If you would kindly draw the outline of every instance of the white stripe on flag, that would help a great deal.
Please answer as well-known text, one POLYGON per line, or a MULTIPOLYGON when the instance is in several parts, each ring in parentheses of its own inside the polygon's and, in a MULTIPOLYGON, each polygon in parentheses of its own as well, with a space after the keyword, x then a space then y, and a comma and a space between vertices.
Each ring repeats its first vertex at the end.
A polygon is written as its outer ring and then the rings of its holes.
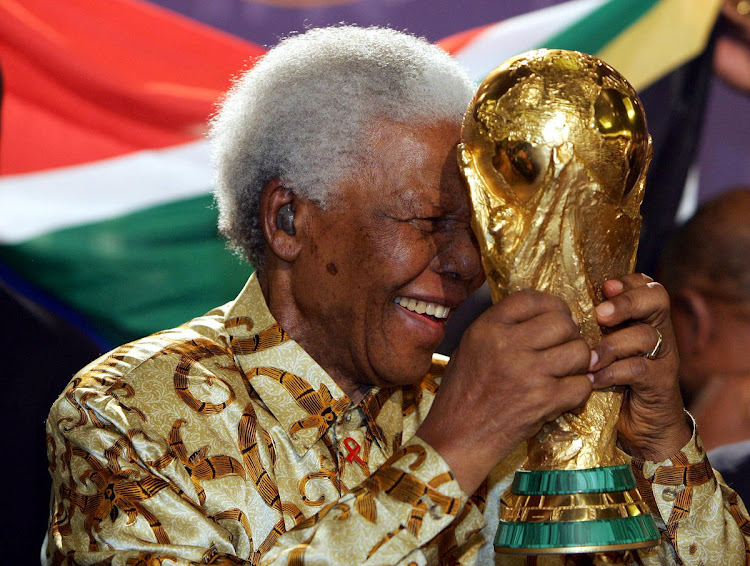
POLYGON ((480 82, 493 70, 508 58, 543 45, 545 40, 557 34, 604 4, 608 0, 573 0, 568 2, 508 19, 493 25, 484 30, 466 46, 454 54, 454 58, 465 67, 474 81, 480 82))
POLYGON ((201 141, 155 150, 145 150, 106 160, 42 172, 0 177, 0 243, 7 244, 18 243, 54 230, 112 218, 147 207, 205 194, 211 191, 212 177, 207 141, 201 141))
MULTIPOLYGON (((113 218, 148 207, 208 193, 212 184, 212 176, 206 141, 198 141, 189 144, 154 150, 145 150, 106 160, 42 172, 0 177, 0 244, 18 243, 55 230, 113 218)), ((564 3, 499 22, 484 30, 454 56, 478 83, 506 58, 539 46, 609 0, 572 0, 564 3)))

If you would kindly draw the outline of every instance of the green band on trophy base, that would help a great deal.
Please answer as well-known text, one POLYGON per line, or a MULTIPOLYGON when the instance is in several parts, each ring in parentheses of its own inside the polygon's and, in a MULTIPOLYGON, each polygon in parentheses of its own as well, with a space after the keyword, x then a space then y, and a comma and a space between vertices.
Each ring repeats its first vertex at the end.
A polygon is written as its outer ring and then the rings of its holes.
POLYGON ((501 503, 501 519, 494 543, 496 552, 519 554, 557 554, 611 552, 649 547, 658 544, 660 536, 652 516, 646 512, 646 505, 626 505, 626 516, 611 516, 611 510, 603 505, 582 514, 589 519, 575 520, 543 520, 551 516, 569 516, 571 508, 575 511, 579 507, 567 505, 550 509, 548 501, 573 501, 577 498, 558 497, 575 494, 602 494, 603 501, 611 501, 613 505, 620 498, 619 494, 635 488, 635 480, 629 465, 579 470, 521 470, 516 473, 512 486, 501 503), (520 501, 532 507, 523 507, 522 512, 507 506, 520 501), (532 497, 541 495, 549 497, 532 497))
POLYGON ((575 470, 517 470, 511 488, 511 492, 518 495, 562 494, 581 493, 597 493, 619 491, 624 491, 636 487, 636 483, 630 466, 625 465, 575 470))
POLYGON ((494 543, 497 552, 529 554, 542 553, 577 553, 621 550, 653 546, 658 543, 659 533, 650 514, 614 519, 604 521, 534 522, 500 522, 494 543))

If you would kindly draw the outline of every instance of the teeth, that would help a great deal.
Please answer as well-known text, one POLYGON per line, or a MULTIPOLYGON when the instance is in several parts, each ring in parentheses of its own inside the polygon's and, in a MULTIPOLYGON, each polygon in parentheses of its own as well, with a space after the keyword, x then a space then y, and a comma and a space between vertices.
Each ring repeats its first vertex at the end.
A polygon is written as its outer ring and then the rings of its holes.
POLYGON ((440 319, 447 318, 450 312, 450 308, 445 306, 433 303, 429 303, 424 301, 419 301, 413 298, 397 297, 394 301, 401 306, 413 312, 430 315, 440 319))

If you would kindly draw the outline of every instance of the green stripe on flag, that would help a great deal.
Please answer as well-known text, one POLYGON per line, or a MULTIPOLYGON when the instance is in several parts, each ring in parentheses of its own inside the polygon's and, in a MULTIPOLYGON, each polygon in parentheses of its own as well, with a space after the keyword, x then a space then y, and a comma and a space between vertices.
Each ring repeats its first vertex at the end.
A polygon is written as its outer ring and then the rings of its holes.
POLYGON ((210 194, 145 209, 113 219, 52 232, 16 245, 0 245, 0 259, 22 276, 82 312, 105 339, 117 344, 180 324, 236 297, 253 268, 229 252, 216 232, 217 215, 210 194))
POLYGON ((615 68, 626 77, 636 90, 641 91, 678 67, 698 55, 705 47, 718 14, 722 0, 609 0, 563 30, 538 43, 537 47, 556 48, 575 50, 595 55, 615 68))
POLYGON ((595 54, 611 41, 615 37, 638 20, 661 0, 611 0, 559 33, 547 39, 540 47, 559 49, 575 50, 590 54, 595 54))

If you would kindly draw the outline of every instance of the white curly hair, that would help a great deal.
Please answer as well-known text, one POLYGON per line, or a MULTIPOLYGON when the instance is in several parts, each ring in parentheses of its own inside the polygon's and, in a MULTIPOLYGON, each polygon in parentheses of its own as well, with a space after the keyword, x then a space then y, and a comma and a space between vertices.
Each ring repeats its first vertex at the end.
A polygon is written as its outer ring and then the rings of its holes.
POLYGON ((366 155, 366 136, 377 121, 420 125, 448 121, 459 125, 474 91, 474 86, 460 65, 440 48, 423 39, 391 29, 341 26, 314 29, 283 40, 236 80, 211 122, 209 136, 215 175, 215 195, 219 209, 219 229, 232 247, 258 268, 263 264, 264 239, 258 211, 261 189, 274 177, 293 191, 325 207, 331 191, 351 174, 366 155))

